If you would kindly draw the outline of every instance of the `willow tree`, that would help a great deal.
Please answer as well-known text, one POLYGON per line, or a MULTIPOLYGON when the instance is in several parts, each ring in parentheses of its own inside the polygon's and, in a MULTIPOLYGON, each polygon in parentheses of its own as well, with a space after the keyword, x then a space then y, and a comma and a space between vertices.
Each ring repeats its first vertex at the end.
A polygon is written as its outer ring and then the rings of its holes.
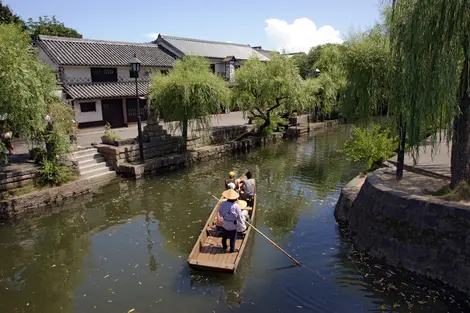
POLYGON ((383 30, 380 26, 376 26, 369 31, 353 35, 345 44, 343 64, 346 78, 346 83, 344 89, 344 95, 342 103, 342 110, 343 116, 351 119, 368 122, 370 117, 383 113, 386 109, 390 90, 388 82, 391 64, 388 40, 383 30))
POLYGON ((306 79, 302 84, 302 95, 301 100, 303 101, 304 107, 313 109, 314 111, 315 118, 328 116, 338 105, 338 93, 341 87, 341 84, 331 78, 328 73, 323 73, 318 76, 319 77, 306 79))
POLYGON ((186 56, 181 60, 176 60, 173 69, 169 75, 156 75, 151 78, 149 89, 149 97, 151 110, 159 113, 165 117, 165 121, 177 121, 182 133, 183 149, 186 150, 186 144, 188 136, 189 121, 194 122, 196 127, 204 129, 208 129, 210 124, 210 114, 220 111, 221 104, 229 100, 229 92, 227 84, 223 79, 211 73, 209 69, 209 64, 204 58, 196 56, 186 56))
POLYGON ((451 189, 462 180, 469 181, 469 164, 470 100, 469 96, 470 76, 470 0, 429 0, 425 1, 405 0, 394 0, 392 12, 389 17, 392 56, 394 64, 394 79, 390 79, 391 83, 391 91, 390 106, 406 132, 409 142, 416 146, 422 138, 424 127, 447 128, 447 139, 452 141, 451 164, 451 189))
POLYGON ((283 55, 272 55, 270 61, 264 62, 257 59, 249 59, 244 64, 236 73, 232 97, 233 104, 245 111, 248 111, 250 115, 261 121, 259 132, 263 132, 266 129, 271 126, 273 115, 281 111, 288 111, 301 106, 301 102, 299 98, 301 94, 301 84, 302 80, 299 74, 298 69, 294 61, 283 55))

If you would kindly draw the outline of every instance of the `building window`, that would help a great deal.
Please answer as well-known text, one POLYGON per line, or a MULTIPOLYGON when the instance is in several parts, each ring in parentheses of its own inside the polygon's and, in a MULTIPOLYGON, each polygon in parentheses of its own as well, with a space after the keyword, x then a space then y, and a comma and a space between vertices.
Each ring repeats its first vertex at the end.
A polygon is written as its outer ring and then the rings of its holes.
POLYGON ((210 64, 210 71, 213 73, 215 73, 215 64, 210 64))
POLYGON ((82 113, 89 112, 96 112, 96 103, 94 102, 81 102, 80 105, 80 109, 82 113))
POLYGON ((169 73, 169 71, 167 70, 161 70, 161 74, 164 75, 168 75, 169 73))
POLYGON ((91 74, 92 82, 117 82, 118 80, 117 73, 117 69, 115 68, 91 68, 91 74))

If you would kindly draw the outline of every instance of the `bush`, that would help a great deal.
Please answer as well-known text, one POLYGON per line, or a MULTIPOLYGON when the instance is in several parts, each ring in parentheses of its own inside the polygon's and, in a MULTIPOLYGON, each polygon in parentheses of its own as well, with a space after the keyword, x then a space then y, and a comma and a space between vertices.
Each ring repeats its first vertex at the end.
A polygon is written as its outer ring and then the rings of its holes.
POLYGON ((110 141, 115 141, 120 139, 120 137, 115 134, 114 130, 112 130, 111 125, 107 122, 105 125, 104 129, 104 133, 103 138, 110 141))
POLYGON ((57 186, 61 185, 65 183, 70 179, 71 175, 71 171, 68 167, 60 165, 56 162, 44 159, 42 167, 36 175, 35 180, 36 185, 41 186, 57 186))
POLYGON ((36 147, 29 150, 30 155, 30 159, 35 160, 33 161, 37 164, 42 164, 42 163, 46 157, 47 153, 45 149, 40 147, 36 147))
POLYGON ((349 161, 356 162, 365 162, 366 164, 367 170, 371 171, 379 168, 382 163, 395 154, 395 149, 398 144, 398 140, 397 136, 391 136, 390 128, 382 129, 378 123, 369 128, 363 128, 354 127, 352 136, 349 141, 345 143, 344 149, 339 152, 346 154, 349 161))
MULTIPOLYGON (((272 134, 273 132, 280 131, 285 128, 286 125, 288 124, 286 120, 281 117, 276 115, 272 115, 270 118, 270 125, 263 129, 261 135, 266 136, 272 134)), ((260 129, 263 124, 264 124, 265 120, 265 119, 260 118, 256 118, 255 123, 257 129, 260 129)))

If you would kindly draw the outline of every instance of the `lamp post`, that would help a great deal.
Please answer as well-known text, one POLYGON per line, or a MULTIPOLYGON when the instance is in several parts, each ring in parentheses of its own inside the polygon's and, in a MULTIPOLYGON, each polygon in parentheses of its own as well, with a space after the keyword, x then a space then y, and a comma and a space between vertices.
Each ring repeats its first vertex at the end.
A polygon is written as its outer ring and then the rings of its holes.
MULTIPOLYGON (((318 107, 316 104, 314 110, 315 121, 317 122, 318 120, 318 107)), ((320 71, 317 67, 314 71, 314 77, 316 78, 320 75, 320 71)))
POLYGON ((130 76, 131 78, 135 78, 136 96, 137 115, 138 131, 139 150, 140 156, 140 162, 142 163, 144 162, 143 143, 141 125, 141 121, 140 108, 139 101, 138 84, 138 80, 141 62, 137 58, 135 53, 133 57, 130 61, 130 76))

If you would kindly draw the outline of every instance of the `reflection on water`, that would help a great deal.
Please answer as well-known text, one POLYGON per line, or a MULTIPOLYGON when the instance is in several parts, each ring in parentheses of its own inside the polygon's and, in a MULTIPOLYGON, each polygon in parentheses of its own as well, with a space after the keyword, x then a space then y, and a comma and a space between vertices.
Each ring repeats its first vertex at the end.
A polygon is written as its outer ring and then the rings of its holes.
POLYGON ((356 251, 335 225, 333 210, 342 186, 361 169, 352 165, 336 152, 348 137, 349 127, 339 127, 327 133, 258 150, 248 155, 235 156, 199 165, 152 179, 133 181, 122 180, 115 184, 102 188, 99 193, 79 199, 60 208, 52 208, 48 215, 0 227, 0 312, 127 312, 133 308, 137 312, 291 312, 297 310, 312 312, 414 311, 421 312, 457 312, 470 310, 467 300, 459 293, 421 278, 384 265, 356 251), (307 267, 292 267, 290 260, 253 232, 237 273, 231 275, 193 271, 186 266, 186 258, 197 238, 203 224, 216 202, 211 195, 220 195, 227 172, 234 169, 239 173, 250 169, 257 179, 258 209, 255 225, 307 267))

